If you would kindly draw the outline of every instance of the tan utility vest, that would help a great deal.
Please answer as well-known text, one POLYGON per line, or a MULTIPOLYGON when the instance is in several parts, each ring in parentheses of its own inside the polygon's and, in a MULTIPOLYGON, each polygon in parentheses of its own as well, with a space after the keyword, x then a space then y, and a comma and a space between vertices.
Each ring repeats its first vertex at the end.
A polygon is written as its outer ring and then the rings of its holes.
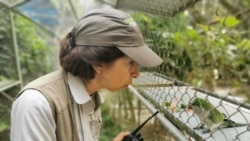
MULTIPOLYGON (((59 71, 56 71, 41 77, 31 82, 27 85, 20 91, 19 95, 21 95, 24 90, 30 89, 34 89, 40 91, 45 97, 49 103, 56 125, 56 129, 55 133, 58 141, 79 141, 79 138, 75 119, 74 105, 73 107, 74 102, 70 91, 68 86, 67 81, 66 73, 62 70, 57 70, 59 71)), ((96 110, 97 108, 100 113, 99 106, 96 106, 95 108, 96 110)))

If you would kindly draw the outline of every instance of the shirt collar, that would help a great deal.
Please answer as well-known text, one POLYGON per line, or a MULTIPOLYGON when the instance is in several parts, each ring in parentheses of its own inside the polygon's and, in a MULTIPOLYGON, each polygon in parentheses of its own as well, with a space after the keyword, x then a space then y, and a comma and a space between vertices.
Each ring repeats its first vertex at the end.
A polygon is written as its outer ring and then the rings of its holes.
POLYGON ((91 98, 86 89, 83 83, 79 77, 75 76, 74 77, 71 73, 67 73, 69 87, 71 92, 74 99, 77 104, 82 104, 86 103, 91 100, 91 98))
MULTIPOLYGON (((67 77, 70 90, 74 99, 77 104, 84 104, 91 100, 91 98, 88 92, 87 91, 85 86, 80 78, 76 76, 74 76, 70 73, 67 73, 67 77)), ((103 103, 104 103, 104 99, 98 92, 97 95, 98 95, 97 97, 99 100, 100 104, 103 103)))

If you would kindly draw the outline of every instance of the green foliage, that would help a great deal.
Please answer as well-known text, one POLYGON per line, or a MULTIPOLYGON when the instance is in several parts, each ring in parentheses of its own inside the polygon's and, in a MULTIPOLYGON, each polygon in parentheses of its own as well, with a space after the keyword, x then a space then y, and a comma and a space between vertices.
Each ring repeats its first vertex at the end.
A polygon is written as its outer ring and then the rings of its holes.
MULTIPOLYGON (((0 133, 7 129, 9 126, 9 122, 10 124, 9 118, 10 110, 7 109, 10 107, 7 107, 11 105, 6 102, 9 102, 5 100, 5 102, 2 100, 0 100, 1 104, 0 105, 0 133)), ((2 95, 0 98, 3 99, 2 95)))
POLYGON ((16 28, 18 44, 19 48, 20 56, 20 60, 24 82, 27 82, 40 76, 50 71, 51 71, 51 58, 50 54, 51 48, 46 41, 41 35, 41 31, 37 28, 29 21, 19 16, 16 16, 15 19, 16 28))
MULTIPOLYGON (((162 57, 164 61, 162 65, 152 70, 189 83, 198 87, 200 82, 203 82, 209 79, 208 81, 214 81, 219 78, 221 81, 228 82, 231 80, 231 85, 242 83, 250 83, 250 76, 249 72, 250 64, 249 38, 240 33, 246 33, 240 30, 241 20, 233 16, 216 16, 217 23, 212 25, 197 23, 191 25, 189 19, 182 14, 180 14, 173 18, 166 18, 149 16, 140 13, 133 15, 134 19, 138 22, 146 39, 147 44, 162 57), (216 78, 214 72, 217 69, 220 77, 216 78)), ((145 70, 146 68, 141 69, 145 70)))
MULTIPOLYGON (((22 17, 16 15, 14 18, 15 27, 16 31, 17 42, 19 53, 19 57, 22 70, 23 77, 25 82, 27 82, 51 70, 51 65, 49 60, 50 58, 50 48, 48 44, 44 38, 40 36, 39 29, 36 28, 35 25, 30 22, 22 17)), ((1 67, 0 72, 0 80, 13 79, 17 79, 17 75, 16 58, 14 48, 14 40, 12 36, 12 29, 9 16, 6 16, 7 10, 5 12, 4 10, 0 13, 0 17, 5 16, 0 21, 1 28, 0 29, 0 40, 1 44, 0 46, 1 50, 0 57, 1 58, 0 65, 6 67, 1 67)))
MULTIPOLYGON (((0 68, 0 82, 11 80, 18 80, 17 66, 16 61, 20 61, 22 72, 23 78, 25 83, 36 78, 37 77, 47 72, 51 71, 51 65, 49 60, 50 48, 48 44, 42 36, 41 38, 39 31, 36 26, 27 20, 22 17, 15 15, 14 20, 15 28, 12 28, 11 23, 11 19, 8 13, 10 12, 5 8, 0 6, 1 10, 0 11, 0 68), (16 31, 13 29, 16 29, 17 45, 19 52, 19 56, 15 56, 14 45, 14 40, 13 36, 12 31, 16 31), (19 57, 20 60, 15 59, 19 57)), ((3 137, 6 141, 10 136, 6 135, 9 131, 10 119, 10 113, 11 101, 6 100, 6 97, 0 96, 0 133, 5 133, 2 135, 0 134, 0 141, 3 137)), ((10 96, 14 97, 20 89, 20 88, 13 87, 6 92, 10 96)))
MULTIPOLYGON (((180 21, 186 22, 188 20, 183 16, 185 15, 180 15, 177 17, 173 19, 161 17, 152 17, 138 13, 134 15, 133 15, 135 20, 136 20, 140 27, 145 37, 147 44, 162 57, 164 61, 163 64, 156 68, 154 68, 154 70, 161 73, 169 76, 176 77, 179 79, 183 80, 187 72, 192 70, 192 63, 190 57, 187 53, 186 49, 178 45, 179 44, 185 43, 187 42, 183 41, 183 36, 181 32, 176 32, 178 31, 182 31, 186 29, 186 27, 184 23, 183 25, 180 21), (181 38, 173 38, 174 36, 178 37, 179 36, 181 38)), ((195 32, 190 29, 188 33, 194 38, 197 36, 195 32)))
POLYGON ((220 21, 224 26, 229 28, 232 27, 237 26, 235 25, 239 24, 240 21, 235 17, 231 16, 223 18, 221 18, 220 21))
POLYGON ((0 13, 0 67, 1 65, 0 72, 0 81, 17 78, 17 73, 16 69, 13 69, 13 66, 16 66, 14 58, 15 57, 13 43, 10 20, 10 18, 8 15, 8 11, 6 8, 2 8, 0 7, 1 8, 0 13))
POLYGON ((121 127, 120 125, 121 123, 116 122, 113 117, 109 114, 109 109, 111 109, 107 106, 109 105, 104 105, 101 107, 102 111, 102 115, 103 119, 102 124, 103 122, 101 132, 100 141, 110 141, 121 131, 121 127))

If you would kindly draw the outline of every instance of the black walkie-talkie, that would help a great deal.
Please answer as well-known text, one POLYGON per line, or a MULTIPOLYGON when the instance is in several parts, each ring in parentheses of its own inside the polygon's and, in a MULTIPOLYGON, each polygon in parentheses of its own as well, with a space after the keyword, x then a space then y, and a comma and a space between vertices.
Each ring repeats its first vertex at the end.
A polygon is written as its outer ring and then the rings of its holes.
POLYGON ((125 136, 122 141, 143 141, 143 139, 139 133, 138 135, 139 130, 152 118, 157 114, 160 112, 158 111, 155 112, 155 113, 146 120, 140 125, 130 134, 125 136))

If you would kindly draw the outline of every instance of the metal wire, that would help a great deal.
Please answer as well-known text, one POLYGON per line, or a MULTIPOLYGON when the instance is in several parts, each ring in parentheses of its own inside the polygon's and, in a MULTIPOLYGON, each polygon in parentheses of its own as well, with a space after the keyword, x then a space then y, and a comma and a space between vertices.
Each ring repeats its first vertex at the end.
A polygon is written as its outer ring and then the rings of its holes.
POLYGON ((182 11, 199 0, 132 0, 134 1, 128 0, 118 0, 116 4, 116 8, 129 10, 133 10, 143 12, 150 14, 161 16, 172 17, 176 14, 182 11))
MULTIPOLYGON (((250 110, 248 106, 241 106, 244 104, 229 96, 225 97, 221 97, 219 96, 215 97, 203 91, 199 91, 195 88, 189 85, 182 86, 174 85, 162 86, 157 84, 162 84, 171 83, 169 80, 153 73, 146 72, 142 73, 140 77, 134 81, 134 87, 137 89, 132 91, 138 95, 139 92, 140 95, 147 99, 165 115, 168 120, 178 127, 178 129, 189 134, 191 138, 198 140, 213 140, 228 141, 234 140, 247 141, 250 135, 249 129, 250 115, 250 110), (204 119, 200 119, 197 114, 193 111, 189 111, 185 108, 181 109, 181 105, 189 105, 191 101, 196 98, 200 98, 210 102, 214 107, 207 112, 218 110, 225 115, 225 118, 232 120, 239 123, 244 123, 244 126, 223 128, 221 125, 214 130, 207 133, 204 132, 205 129, 194 129, 204 123, 206 128, 207 119, 209 119, 209 115, 206 115, 206 111, 200 111, 205 115, 204 119), (143 87, 143 84, 146 84, 146 87, 143 87), (229 101, 224 99, 232 99, 229 101), (169 105, 164 104, 168 103, 169 105), (231 102, 233 99, 233 103, 231 102)), ((175 130, 175 128, 172 129, 175 130)))

